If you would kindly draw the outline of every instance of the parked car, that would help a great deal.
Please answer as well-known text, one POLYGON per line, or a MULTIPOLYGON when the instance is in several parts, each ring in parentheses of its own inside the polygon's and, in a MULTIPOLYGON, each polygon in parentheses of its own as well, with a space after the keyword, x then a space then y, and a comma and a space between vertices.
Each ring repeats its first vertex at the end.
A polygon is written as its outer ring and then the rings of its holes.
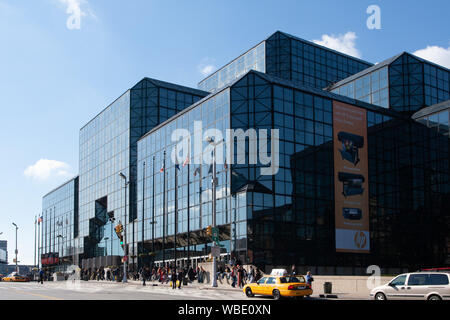
POLYGON ((312 289, 306 282, 304 276, 276 276, 271 275, 263 277, 255 283, 251 283, 244 286, 243 290, 247 297, 252 297, 255 295, 260 295, 273 296, 275 300, 277 300, 283 297, 293 297, 302 298, 305 296, 309 296, 313 293, 312 289))
POLYGON ((412 273, 401 274, 386 284, 375 288, 371 291, 370 296, 376 300, 397 300, 401 299, 416 300, 450 300, 450 273, 446 272, 418 272, 412 273))
POLYGON ((2 278, 2 281, 7 282, 28 282, 31 280, 27 277, 22 275, 20 275, 15 272, 14 272, 9 275, 5 277, 2 278))

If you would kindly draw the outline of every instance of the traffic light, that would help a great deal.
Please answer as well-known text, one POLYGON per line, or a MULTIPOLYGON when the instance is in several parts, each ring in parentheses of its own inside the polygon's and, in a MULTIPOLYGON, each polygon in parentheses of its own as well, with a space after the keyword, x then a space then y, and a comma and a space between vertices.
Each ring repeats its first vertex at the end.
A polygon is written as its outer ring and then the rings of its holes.
POLYGON ((123 230, 123 226, 122 224, 118 224, 115 228, 116 235, 117 235, 120 241, 120 244, 123 248, 124 244, 123 236, 122 234, 123 230))
POLYGON ((115 228, 116 235, 117 234, 121 234, 123 231, 123 226, 122 224, 118 224, 115 228))
POLYGON ((208 236, 212 236, 212 227, 211 226, 207 226, 206 229, 206 233, 208 236))

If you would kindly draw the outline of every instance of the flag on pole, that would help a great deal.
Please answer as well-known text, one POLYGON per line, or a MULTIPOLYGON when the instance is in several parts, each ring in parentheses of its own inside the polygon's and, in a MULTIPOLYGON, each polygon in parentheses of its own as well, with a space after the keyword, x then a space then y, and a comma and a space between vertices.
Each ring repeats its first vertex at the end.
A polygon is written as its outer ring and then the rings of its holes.
POLYGON ((200 171, 200 167, 197 167, 194 172, 194 176, 196 176, 200 171))
POLYGON ((160 170, 160 172, 164 172, 165 170, 165 166, 163 165, 160 170))
POLYGON ((38 219, 38 223, 44 222, 43 221, 43 216, 40 216, 38 219))
POLYGON ((176 162, 175 167, 177 170, 180 170, 179 164, 177 163, 176 162))

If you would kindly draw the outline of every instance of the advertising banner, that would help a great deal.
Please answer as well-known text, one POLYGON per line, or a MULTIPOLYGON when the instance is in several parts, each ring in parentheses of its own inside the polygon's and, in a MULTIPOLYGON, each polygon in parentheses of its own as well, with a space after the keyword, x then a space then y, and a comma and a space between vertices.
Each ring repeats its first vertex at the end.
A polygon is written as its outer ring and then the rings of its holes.
POLYGON ((333 100, 333 131, 335 186, 335 214, 336 252, 370 253, 369 217, 368 170, 367 129, 367 112, 363 109, 333 100))

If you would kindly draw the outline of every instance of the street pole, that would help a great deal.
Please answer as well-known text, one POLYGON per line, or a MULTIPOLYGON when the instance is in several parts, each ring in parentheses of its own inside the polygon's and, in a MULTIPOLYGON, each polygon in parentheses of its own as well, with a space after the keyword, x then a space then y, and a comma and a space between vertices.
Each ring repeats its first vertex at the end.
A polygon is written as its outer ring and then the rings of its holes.
POLYGON ((35 246, 34 244, 34 265, 36 268, 36 258, 37 242, 37 237, 36 239, 37 231, 37 218, 35 215, 35 227, 34 242, 35 246))
POLYGON ((124 199, 125 204, 124 211, 124 253, 123 274, 123 278, 122 282, 127 284, 127 262, 128 258, 127 253, 127 227, 126 229, 127 223, 127 207, 126 209, 127 203, 126 199, 127 197, 127 185, 126 176, 122 173, 118 174, 124 179, 125 198, 124 199))
MULTIPOLYGON (((216 188, 217 184, 216 169, 216 145, 214 145, 213 172, 213 179, 212 183, 213 195, 213 199, 212 208, 213 212, 212 220, 213 228, 216 228, 216 188)), ((217 281, 217 259, 215 255, 213 257, 213 262, 212 287, 216 287, 218 286, 217 281)), ((214 247, 218 245, 217 244, 215 240, 213 242, 214 247)))
MULTIPOLYGON (((212 194, 213 198, 212 201, 212 226, 213 230, 215 230, 217 226, 216 225, 216 188, 217 184, 216 167, 216 147, 219 143, 223 142, 221 141, 215 143, 213 138, 209 137, 208 137, 207 141, 214 146, 213 153, 213 169, 212 190, 212 194)), ((212 274, 212 287, 216 287, 218 286, 217 281, 217 259, 215 255, 213 255, 212 274)), ((214 236, 213 239, 213 247, 217 246, 216 238, 214 236)))
POLYGON ((18 226, 14 223, 12 223, 15 228, 15 234, 16 238, 15 239, 15 261, 16 269, 16 273, 18 273, 18 256, 17 239, 17 234, 18 226))
POLYGON ((61 270, 61 256, 59 252, 59 251, 61 248, 60 243, 62 236, 60 235, 57 236, 58 242, 58 268, 60 272, 61 270))
MULTIPOLYGON (((144 254, 144 232, 145 232, 144 228, 145 208, 145 187, 146 163, 144 160, 143 165, 143 173, 142 192, 142 225, 141 244, 141 254, 144 254)), ((144 268, 144 260, 143 256, 139 259, 138 257, 138 263, 140 260, 140 267, 143 268, 144 268)))

